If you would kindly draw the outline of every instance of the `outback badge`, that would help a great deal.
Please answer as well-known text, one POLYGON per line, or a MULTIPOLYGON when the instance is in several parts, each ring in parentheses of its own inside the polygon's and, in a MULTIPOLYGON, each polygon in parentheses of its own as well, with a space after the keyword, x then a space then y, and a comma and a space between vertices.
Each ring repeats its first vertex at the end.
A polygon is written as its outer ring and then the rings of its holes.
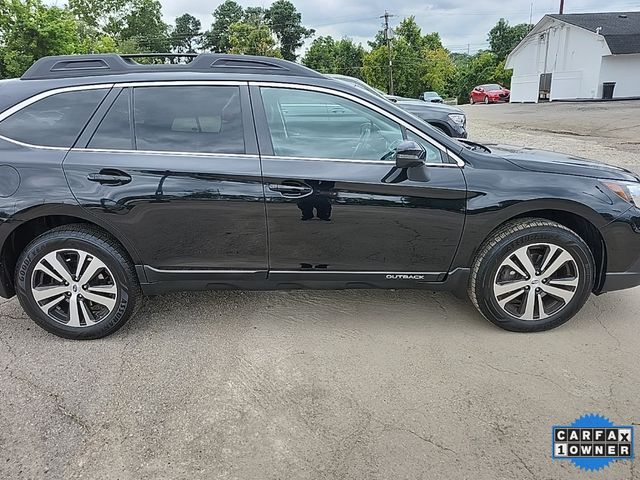
POLYGON ((394 280, 424 280, 424 275, 412 274, 387 274, 385 279, 394 280))

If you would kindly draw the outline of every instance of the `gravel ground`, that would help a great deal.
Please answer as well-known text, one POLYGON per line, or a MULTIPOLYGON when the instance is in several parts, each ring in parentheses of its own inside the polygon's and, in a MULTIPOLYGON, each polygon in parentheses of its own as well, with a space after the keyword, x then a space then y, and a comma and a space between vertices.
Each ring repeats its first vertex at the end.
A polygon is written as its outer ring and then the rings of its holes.
MULTIPOLYGON (((615 462, 603 473, 583 473, 567 463, 550 460, 550 426, 569 423, 582 414, 597 412, 620 424, 638 424, 640 371, 639 336, 640 288, 591 298, 582 312, 568 324, 553 331, 529 336, 501 331, 482 319, 469 302, 447 294, 416 291, 369 291, 219 292, 170 295, 147 300, 137 317, 111 338, 90 342, 67 341, 49 335, 32 324, 14 299, 0 303, 0 479, 11 479, 327 479, 639 479, 640 469, 632 463, 615 462)), ((638 120, 630 115, 625 146, 618 146, 614 135, 598 137, 543 133, 536 129, 542 111, 546 128, 566 131, 565 123, 579 125, 586 118, 577 104, 533 106, 504 105, 467 107, 472 138, 528 145, 580 154, 637 169, 640 153, 631 125, 638 120)), ((618 103, 609 104, 607 118, 617 118, 618 103)))
POLYGON ((581 156, 624 167, 636 172, 640 172, 640 101, 598 102, 576 102, 532 104, 501 104, 487 105, 481 104, 460 106, 467 113, 469 137, 478 141, 527 146, 581 156))

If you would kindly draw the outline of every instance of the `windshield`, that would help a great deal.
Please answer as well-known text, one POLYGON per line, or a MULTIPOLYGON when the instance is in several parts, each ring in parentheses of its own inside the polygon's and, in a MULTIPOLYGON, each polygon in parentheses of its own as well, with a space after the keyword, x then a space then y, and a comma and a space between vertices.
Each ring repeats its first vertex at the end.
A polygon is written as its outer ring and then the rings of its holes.
POLYGON ((489 84, 483 86, 484 90, 489 91, 503 90, 503 87, 497 84, 489 84))
POLYGON ((439 95, 438 96, 437 92, 424 92, 424 96, 427 97, 438 97, 439 95))

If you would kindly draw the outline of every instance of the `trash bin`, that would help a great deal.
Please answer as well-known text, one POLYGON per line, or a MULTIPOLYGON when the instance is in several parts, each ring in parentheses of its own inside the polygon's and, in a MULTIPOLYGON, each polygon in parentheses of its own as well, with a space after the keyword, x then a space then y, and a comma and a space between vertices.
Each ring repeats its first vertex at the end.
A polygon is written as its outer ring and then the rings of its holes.
POLYGON ((603 85, 603 90, 602 99, 609 100, 613 99, 614 87, 615 89, 616 82, 604 82, 603 85))

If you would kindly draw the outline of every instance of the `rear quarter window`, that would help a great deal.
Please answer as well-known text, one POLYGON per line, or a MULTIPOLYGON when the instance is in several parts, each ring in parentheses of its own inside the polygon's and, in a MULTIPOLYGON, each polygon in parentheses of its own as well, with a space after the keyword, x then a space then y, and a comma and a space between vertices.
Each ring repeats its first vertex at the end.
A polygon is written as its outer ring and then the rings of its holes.
POLYGON ((0 122, 0 135, 10 139, 34 145, 56 147, 71 147, 94 112, 107 94, 108 89, 95 89, 54 94, 29 105, 14 113, 0 122))

